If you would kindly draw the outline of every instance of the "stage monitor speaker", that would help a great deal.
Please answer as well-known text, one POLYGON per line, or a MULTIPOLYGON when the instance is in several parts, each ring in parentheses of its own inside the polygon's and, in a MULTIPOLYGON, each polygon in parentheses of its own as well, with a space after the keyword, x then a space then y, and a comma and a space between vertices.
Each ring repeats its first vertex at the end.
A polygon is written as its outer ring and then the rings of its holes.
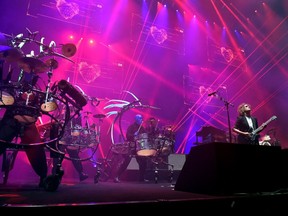
POLYGON ((205 194, 224 194, 247 193, 266 192, 278 190, 283 186, 283 168, 282 163, 283 161, 281 147, 271 146, 245 145, 226 143, 209 143, 207 144, 199 145, 191 148, 175 185, 175 190, 189 192, 205 194))

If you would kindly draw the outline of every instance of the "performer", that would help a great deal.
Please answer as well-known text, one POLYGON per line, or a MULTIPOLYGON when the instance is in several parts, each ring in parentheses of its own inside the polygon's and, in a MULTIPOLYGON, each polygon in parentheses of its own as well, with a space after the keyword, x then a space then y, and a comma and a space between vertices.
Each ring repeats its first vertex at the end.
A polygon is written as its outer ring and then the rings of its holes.
MULTIPOLYGON (((233 131, 237 133, 237 143, 242 144, 248 144, 259 145, 259 135, 252 136, 252 134, 251 134, 254 130, 258 128, 258 121, 256 117, 251 116, 251 105, 246 103, 241 103, 238 107, 237 112, 238 110, 238 116, 234 126, 233 131)), ((264 127, 258 132, 260 132, 266 127, 264 127)))
MULTIPOLYGON (((68 153, 70 159, 79 176, 79 180, 82 181, 86 180, 88 178, 88 174, 85 173, 83 167, 82 162, 79 156, 79 148, 72 145, 75 144, 80 144, 78 143, 74 143, 76 138, 78 142, 80 142, 81 137, 82 123, 82 116, 80 112, 79 112, 68 122, 67 127, 64 132, 63 138, 59 141, 59 145, 58 146, 60 151, 68 153)), ((56 153, 52 152, 50 154, 53 159, 53 163, 52 174, 56 173, 57 166, 59 162, 63 158, 59 158, 62 157, 56 153)), ((75 112, 75 111, 71 105, 70 107, 70 111, 73 116, 75 112)), ((62 109, 61 115, 64 120, 65 110, 65 109, 62 109)))
POLYGON ((148 123, 146 128, 147 134, 148 132, 148 137, 151 142, 154 143, 156 138, 159 136, 160 132, 159 128, 158 127, 158 120, 155 119, 157 118, 152 117, 148 119, 147 123, 148 123))
MULTIPOLYGON (((35 123, 37 119, 40 115, 40 107, 36 105, 37 99, 31 90, 32 90, 32 87, 36 85, 38 78, 36 74, 32 73, 28 73, 24 72, 21 81, 23 88, 23 92, 20 98, 15 102, 15 106, 7 107, 0 123, 0 140, 2 140, 9 143, 13 141, 14 138, 20 138, 20 144, 36 144, 29 147, 24 148, 27 155, 29 161, 32 167, 35 172, 40 178, 39 187, 44 187, 44 182, 47 175, 47 166, 45 150, 45 145, 41 143, 41 138, 35 123)), ((0 142, 0 156, 6 151, 7 146, 4 142, 0 142)))
MULTIPOLYGON (((144 156, 139 156, 136 154, 136 145, 133 145, 135 148, 132 152, 132 155, 130 154, 123 155, 123 159, 122 162, 119 167, 115 177, 114 180, 115 183, 119 183, 121 174, 126 170, 134 154, 135 155, 136 159, 136 160, 139 166, 139 182, 148 181, 145 179, 145 175, 147 167, 147 163, 148 157, 144 156)), ((142 115, 138 114, 135 116, 135 120, 127 129, 126 134, 126 138, 128 142, 129 142, 135 143, 135 139, 136 141, 138 135, 146 132, 146 131, 145 127, 141 124, 143 124, 143 119, 142 115)))

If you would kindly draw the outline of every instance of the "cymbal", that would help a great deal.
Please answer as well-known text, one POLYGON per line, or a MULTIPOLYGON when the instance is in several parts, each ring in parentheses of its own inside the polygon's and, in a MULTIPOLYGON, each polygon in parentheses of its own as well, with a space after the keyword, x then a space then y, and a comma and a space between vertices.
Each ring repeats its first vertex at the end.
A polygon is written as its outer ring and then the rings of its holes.
POLYGON ((17 62, 20 58, 24 57, 24 53, 19 49, 17 48, 9 47, 1 46, 0 44, 0 59, 5 60, 7 62, 17 62))
POLYGON ((58 62, 54 59, 49 59, 45 61, 46 66, 50 68, 54 69, 58 68, 58 62))
POLYGON ((38 59, 31 57, 24 57, 20 59, 18 63, 19 67, 25 71, 25 72, 30 73, 30 72, 35 73, 40 73, 47 72, 49 69, 46 64, 42 61, 38 59))
POLYGON ((75 55, 77 49, 75 45, 71 43, 67 43, 69 44, 64 44, 62 47, 62 54, 67 57, 71 57, 75 55))
POLYGON ((105 118, 107 116, 103 114, 96 114, 92 116, 95 118, 105 118))

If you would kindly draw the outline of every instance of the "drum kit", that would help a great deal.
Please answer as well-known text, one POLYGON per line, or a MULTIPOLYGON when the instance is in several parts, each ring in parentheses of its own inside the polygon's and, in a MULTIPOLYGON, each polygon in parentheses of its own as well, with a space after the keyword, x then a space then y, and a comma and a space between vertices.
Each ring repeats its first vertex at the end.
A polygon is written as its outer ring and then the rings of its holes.
POLYGON ((174 148, 175 140, 174 136, 168 136, 163 132, 161 132, 155 137, 150 138, 148 133, 145 133, 139 134, 135 140, 136 150, 136 154, 139 156, 167 156, 173 153, 174 148))
MULTIPOLYGON (((71 43, 63 44, 58 48, 53 40, 48 46, 44 42, 44 37, 39 41, 34 39, 36 35, 27 29, 29 34, 25 38, 22 33, 15 36, 2 33, 0 33, 0 109, 12 110, 13 115, 15 119, 24 124, 35 123, 41 115, 46 115, 63 128, 71 117, 69 111, 65 118, 64 122, 60 122, 54 114, 60 103, 68 110, 71 105, 81 110, 83 106, 87 104, 86 98, 80 94, 76 88, 65 80, 55 82, 52 86, 51 80, 54 69, 58 68, 58 62, 55 58, 60 57, 74 63, 70 58, 75 55, 77 50, 75 45, 71 43), (23 47, 29 43, 39 48, 39 54, 35 55, 32 49, 29 54, 24 54, 23 47), (37 82, 42 73, 47 73, 47 83, 44 87, 44 91, 40 89, 39 85, 37 82), (13 76, 14 82, 12 78, 13 69, 19 69, 19 74, 15 82, 15 76, 13 76), (4 71, 6 64, 10 68, 6 71, 4 71), (8 75, 3 79, 4 74, 8 75), (62 53, 56 51, 60 49, 62 53)), ((64 133, 62 133, 50 142, 61 139, 64 133)))
POLYGON ((134 142, 129 142, 127 141, 123 143, 123 142, 116 143, 111 146, 113 152, 117 154, 129 154, 131 155, 135 154, 135 148, 136 150, 136 155, 146 157, 150 157, 167 156, 174 152, 174 148, 175 140, 174 135, 171 130, 168 134, 167 131, 163 129, 163 130, 154 137, 150 137, 148 133, 142 133, 140 134, 136 137, 134 142))

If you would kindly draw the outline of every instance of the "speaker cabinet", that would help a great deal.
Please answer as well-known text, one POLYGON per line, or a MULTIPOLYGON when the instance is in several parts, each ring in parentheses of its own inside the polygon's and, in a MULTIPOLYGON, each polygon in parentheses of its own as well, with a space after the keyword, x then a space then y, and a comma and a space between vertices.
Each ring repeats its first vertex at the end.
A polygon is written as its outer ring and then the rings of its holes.
POLYGON ((199 145, 191 148, 175 185, 175 190, 197 193, 212 194, 224 194, 247 193, 275 191, 283 187, 283 155, 280 146, 264 146, 248 145, 225 143, 209 143, 207 144, 199 145))

